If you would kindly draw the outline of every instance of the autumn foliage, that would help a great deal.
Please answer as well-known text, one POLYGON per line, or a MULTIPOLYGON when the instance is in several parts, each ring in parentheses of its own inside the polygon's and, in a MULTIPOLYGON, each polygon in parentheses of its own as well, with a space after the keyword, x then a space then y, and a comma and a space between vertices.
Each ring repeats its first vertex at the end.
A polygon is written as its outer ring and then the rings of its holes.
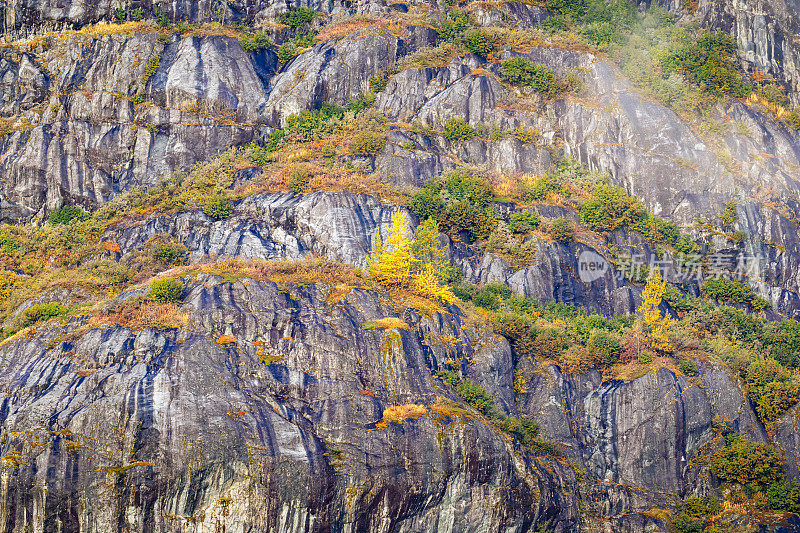
POLYGON ((458 299, 443 282, 445 264, 444 254, 435 238, 438 234, 438 224, 431 219, 421 225, 417 235, 413 240, 408 235, 408 221, 405 213, 397 212, 393 216, 385 243, 381 240, 380 235, 376 234, 371 255, 367 259, 369 276, 379 284, 395 289, 407 289, 418 296, 446 304, 455 303, 458 299))

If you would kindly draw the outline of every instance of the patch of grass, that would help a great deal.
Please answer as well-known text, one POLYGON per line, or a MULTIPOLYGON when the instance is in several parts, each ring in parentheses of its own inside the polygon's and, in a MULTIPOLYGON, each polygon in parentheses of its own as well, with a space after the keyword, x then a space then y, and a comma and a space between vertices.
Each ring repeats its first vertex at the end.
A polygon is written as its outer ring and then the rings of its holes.
POLYGON ((390 422, 391 423, 403 424, 406 420, 419 418, 428 415, 428 410, 424 405, 414 404, 407 404, 405 405, 391 406, 384 409, 382 420, 375 426, 384 430, 390 422))
POLYGON ((367 330, 378 329, 376 328, 387 329, 395 328, 402 329, 408 329, 409 327, 407 323, 401 319, 396 317, 388 317, 370 321, 365 324, 362 329, 367 330))
POLYGON ((108 308, 102 309, 89 320, 88 326, 94 328, 112 326, 128 327, 139 330, 148 328, 161 329, 174 329, 184 327, 188 324, 188 317, 179 310, 177 306, 171 303, 157 302, 144 298, 132 298, 115 304, 108 308))

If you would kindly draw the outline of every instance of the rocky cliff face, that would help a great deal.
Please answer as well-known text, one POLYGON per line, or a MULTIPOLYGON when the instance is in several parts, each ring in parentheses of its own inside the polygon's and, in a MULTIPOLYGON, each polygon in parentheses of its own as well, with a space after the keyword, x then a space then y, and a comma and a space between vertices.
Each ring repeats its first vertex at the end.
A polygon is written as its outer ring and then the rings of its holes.
MULTIPOLYGON (((400 38, 375 28, 359 30, 340 39, 316 45, 281 68, 273 51, 246 53, 235 39, 211 36, 158 38, 156 33, 115 34, 100 36, 49 37, 24 47, 5 47, 4 110, 14 125, 3 140, 1 218, 10 221, 42 216, 66 202, 96 207, 133 186, 152 184, 175 171, 185 170, 228 149, 263 139, 272 127, 283 126, 288 115, 329 102, 343 104, 361 94, 369 78, 411 52, 436 42, 435 31, 412 27, 400 38)), ((506 129, 533 127, 541 132, 542 144, 530 146, 513 138, 497 141, 476 140, 457 144, 395 126, 388 147, 375 159, 375 167, 397 186, 419 185, 459 162, 499 172, 546 172, 552 168, 553 151, 570 154, 593 169, 611 174, 611 180, 643 199, 650 210, 690 228, 699 216, 714 221, 726 202, 737 199, 740 213, 735 228, 750 235, 745 252, 763 259, 759 275, 753 278, 755 289, 788 315, 797 309, 798 281, 793 263, 800 252, 795 228, 797 187, 793 177, 800 162, 799 135, 738 103, 714 111, 725 132, 721 143, 708 144, 674 113, 642 98, 615 68, 592 55, 547 48, 533 48, 527 57, 551 67, 560 75, 577 75, 584 85, 583 98, 540 103, 528 111, 508 109, 509 92, 494 77, 500 67, 473 56, 454 59, 448 66, 402 70, 390 78, 375 107, 398 125, 419 122, 440 129, 449 116, 460 116, 472 124, 496 124, 506 129), (400 147, 409 142, 415 147, 411 153, 400 147)), ((723 240, 713 243, 716 248, 731 246, 723 240)))
MULTIPOLYGON (((571 375, 529 361, 521 363, 528 390, 515 400, 512 354, 503 338, 464 330, 459 311, 435 321, 413 313, 397 317, 402 326, 370 328, 370 322, 394 316, 394 307, 378 294, 354 288, 331 304, 332 286, 280 284, 243 278, 233 282, 203 274, 185 278, 187 292, 178 314, 184 324, 181 330, 134 329, 78 317, 62 327, 44 327, 27 339, 2 347, 2 407, 4 466, 0 515, 6 531, 60 528, 65 531, 175 531, 191 526, 200 530, 351 531, 522 531, 549 528, 553 531, 592 531, 604 526, 615 531, 662 531, 665 525, 648 515, 649 508, 672 506, 678 497, 713 489, 707 467, 688 463, 715 438, 712 420, 723 417, 754 441, 766 441, 767 435, 727 368, 709 364, 695 380, 662 370, 628 381, 603 382, 598 372, 571 375), (464 360, 463 371, 493 394, 507 414, 531 416, 540 423, 547 438, 562 444, 573 469, 550 457, 531 457, 474 411, 453 407, 456 398, 434 373, 448 360, 464 360), (409 405, 424 406, 413 418, 381 425, 384 408, 409 405), (576 479, 573 467, 589 472, 584 480, 576 479)), ((795 432, 779 430, 775 439, 793 449, 795 432)))
MULTIPOLYGON (((667 512, 686 496, 721 493, 709 464, 692 460, 719 447, 718 420, 755 442, 772 442, 785 452, 787 478, 798 478, 797 406, 767 430, 737 373, 718 360, 703 361, 695 378, 667 365, 640 375, 610 378, 595 370, 570 372, 550 360, 523 355, 454 306, 431 316, 403 307, 387 293, 353 283, 297 283, 197 266, 222 260, 295 261, 318 257, 362 268, 378 234, 385 238, 394 213, 403 212, 412 232, 420 222, 407 207, 375 195, 320 190, 304 194, 257 187, 272 166, 237 166, 230 216, 214 218, 196 206, 154 212, 148 207, 93 229, 103 251, 80 260, 120 266, 161 238, 185 247, 188 265, 177 272, 186 287, 179 307, 163 306, 154 317, 136 306, 147 291, 139 284, 86 311, 91 288, 45 292, 28 298, 1 326, 13 325, 33 304, 59 301, 74 308, 70 318, 37 324, 0 343, 0 531, 230 531, 521 532, 668 531, 667 512), (453 367, 486 390, 504 415, 534 420, 554 448, 530 449, 464 402, 437 372, 453 367)), ((232 148, 262 145, 295 114, 331 103, 343 106, 375 90, 371 112, 388 130, 386 144, 374 155, 346 154, 342 163, 403 193, 464 166, 494 176, 545 175, 566 155, 634 195, 653 213, 679 225, 703 250, 757 257, 745 280, 772 305, 771 318, 800 315, 800 237, 798 233, 800 134, 762 109, 735 98, 716 102, 700 125, 645 97, 604 54, 538 35, 523 47, 506 46, 488 58, 448 51, 424 12, 444 17, 446 6, 369 2, 137 2, 129 4, 13 1, 2 6, 6 42, 0 52, 0 223, 39 224, 63 204, 95 211, 131 191, 182 174, 232 148), (500 61, 519 55, 550 68, 561 79, 572 79, 575 89, 551 100, 502 82, 500 61), (285 53, 301 32, 275 23, 287 8, 308 7, 321 13, 311 24, 322 33, 285 53), (447 139, 442 131, 453 116, 475 127, 536 132, 535 141, 516 135, 447 139), (164 23, 111 24, 119 7, 162 15, 164 23), (266 34, 273 42, 254 48, 239 38, 243 26, 266 34), (722 231, 719 214, 735 200, 736 218, 722 231)), ((643 290, 616 266, 620 249, 661 260, 670 279, 680 260, 634 232, 621 230, 560 243, 541 230, 523 238, 535 257, 524 267, 457 236, 438 236, 449 260, 469 283, 498 282, 541 302, 563 302, 609 317, 636 313, 643 290), (589 282, 579 274, 586 254, 602 264, 603 273, 589 282)), ((765 71, 786 87, 790 101, 799 105, 795 6, 749 2, 699 2, 697 23, 734 34, 742 68, 765 71)), ((476 24, 521 31, 534 29, 550 14, 532 3, 475 3, 465 7, 476 24)), ((550 202, 526 206, 546 223, 565 217, 582 226, 575 209, 550 202)), ((276 156, 286 172, 305 156, 299 152, 276 156)), ((506 221, 518 207, 496 198, 492 201, 506 221)), ((327 147, 312 135, 305 150, 315 155, 327 147)), ((681 289, 697 296, 704 274, 681 289)), ((659 3, 688 19, 682 2, 659 3)))
POLYGON ((326 303, 332 287, 279 285, 244 279, 231 284, 203 274, 191 280, 181 313, 186 313, 186 330, 139 331, 117 326, 94 328, 80 318, 61 331, 51 330, 3 352, 3 389, 15 391, 2 402, 4 444, 20 467, 13 476, 3 474, 1 518, 5 531, 60 528, 71 531, 176 531, 189 526, 199 530, 260 531, 467 531, 528 530, 537 525, 560 531, 574 531, 580 521, 573 470, 553 460, 530 458, 480 420, 478 414, 448 407, 449 392, 433 373, 447 357, 479 357, 495 368, 509 352, 507 344, 498 338, 477 344, 463 333, 458 312, 437 322, 406 314, 407 327, 364 330, 369 321, 393 316, 393 308, 376 295, 355 288, 335 304, 326 303), (385 407, 409 404, 426 405, 425 415, 379 427, 385 407), (454 347, 443 340, 450 335, 460 339, 454 347))

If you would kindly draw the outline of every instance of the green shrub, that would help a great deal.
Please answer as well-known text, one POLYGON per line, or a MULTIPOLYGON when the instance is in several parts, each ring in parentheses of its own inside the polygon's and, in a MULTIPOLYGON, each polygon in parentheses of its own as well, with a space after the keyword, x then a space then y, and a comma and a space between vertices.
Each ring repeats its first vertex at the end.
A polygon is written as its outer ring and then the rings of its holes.
POLYGON ((530 144, 534 144, 538 141, 539 137, 539 132, 537 129, 527 128, 520 126, 511 131, 511 135, 518 140, 523 143, 530 144))
POLYGON ((267 164, 270 160, 269 156, 281 146, 285 137, 285 132, 279 129, 272 132, 267 139, 263 146, 259 146, 255 144, 250 144, 250 158, 254 165, 263 166, 267 164))
POLYGON ((567 190, 559 183, 557 177, 553 175, 547 175, 541 177, 536 180, 529 186, 524 186, 521 192, 521 197, 524 202, 537 202, 545 200, 551 191, 559 195, 564 196, 568 194, 567 190))
POLYGON ((296 56, 298 52, 297 47, 293 42, 286 42, 279 46, 277 50, 277 55, 278 59, 281 64, 285 64, 286 63, 296 56))
POLYGON ((472 240, 487 239, 497 225, 497 213, 489 203, 492 196, 492 186, 485 180, 474 177, 467 171, 453 171, 430 182, 415 193, 410 202, 410 206, 415 215, 423 219, 432 218, 438 222, 442 231, 453 234, 468 231, 472 240))
POLYGON ((706 517, 715 515, 723 509, 722 504, 716 496, 710 495, 702 497, 689 497, 684 499, 678 506, 679 510, 683 513, 693 518, 702 520, 706 517))
POLYGON ((659 217, 644 213, 641 217, 639 221, 630 225, 631 230, 638 231, 644 235, 650 243, 664 244, 672 246, 676 245, 681 237, 680 229, 673 222, 667 221, 659 217))
POLYGON ((285 138, 285 132, 280 129, 271 133, 266 142, 264 147, 269 153, 276 151, 280 147, 283 142, 285 138))
POLYGON ((559 455, 557 448, 551 443, 538 439, 539 426, 531 419, 505 416, 496 406, 492 398, 484 388, 467 379, 462 379, 458 373, 450 370, 441 370, 437 375, 453 388, 462 400, 488 418, 496 428, 516 437, 522 445, 532 451, 546 453, 553 455, 559 455))
POLYGON ((639 363, 644 364, 649 364, 653 361, 653 356, 651 352, 644 350, 646 351, 642 351, 638 358, 639 363))
POLYGON ((463 39, 465 47, 471 52, 476 55, 484 58, 491 54, 496 45, 494 37, 489 31, 480 28, 476 28, 465 32, 463 39))
POLYGON ((142 86, 146 85, 152 77, 157 72, 161 62, 161 51, 157 50, 148 58, 142 78, 142 86))
POLYGON ((753 389, 760 389, 773 382, 786 382, 791 378, 790 373, 777 361, 771 358, 760 358, 752 361, 748 367, 745 379, 753 393, 753 389))
POLYGON ((284 13, 280 19, 280 22, 293 28, 298 28, 308 24, 320 14, 312 9, 304 7, 293 9, 284 13))
POLYGON ((385 146, 387 141, 385 135, 368 131, 364 131, 355 135, 351 141, 350 146, 350 153, 354 155, 365 156, 373 156, 380 152, 385 146))
POLYGON ((619 27, 609 22, 594 22, 587 25, 583 28, 582 35, 592 44, 599 47, 607 46, 613 43, 619 43, 622 39, 622 35, 619 27))
POLYGON ((510 214, 508 226, 513 233, 524 234, 530 233, 540 225, 540 217, 538 213, 527 211, 521 211, 510 214))
POLYGON ((437 30, 440 38, 445 41, 452 42, 460 38, 466 30, 470 28, 471 24, 466 14, 460 10, 454 9, 450 11, 445 19, 437 30))
POLYGON ((672 286, 668 286, 664 292, 663 296, 663 300, 668 303, 669 306, 676 311, 683 312, 687 312, 696 308, 696 305, 681 294, 679 290, 672 286))
POLYGON ((302 167, 294 167, 290 173, 288 182, 289 190, 299 194, 305 193, 310 181, 310 175, 306 168, 302 167))
POLYGON ((699 372, 698 367, 695 361, 691 360, 682 360, 679 366, 681 373, 687 376, 692 377, 697 376, 699 372))
POLYGON ((752 342, 761 339, 764 329, 764 323, 757 317, 749 314, 742 310, 726 306, 722 306, 718 309, 722 316, 722 323, 723 331, 733 340, 744 342, 752 342))
POLYGON ((749 392, 756 405, 756 410, 762 420, 766 423, 772 423, 782 416, 789 409, 800 401, 800 386, 791 382, 791 373, 774 359, 768 357, 752 360, 747 369, 745 380, 749 386, 749 392))
POLYGON ((794 481, 790 484, 783 480, 778 480, 770 485, 765 494, 767 498, 767 504, 770 509, 779 511, 796 513, 800 512, 800 483, 794 481))
POLYGON ((774 483, 782 480, 782 471, 783 457, 771 445, 754 442, 738 436, 733 436, 729 444, 717 451, 714 457, 713 464, 715 473, 723 482, 745 486, 750 486, 760 489, 765 489, 774 483))
POLYGON ((310 47, 314 44, 316 35, 314 31, 309 30, 305 31, 298 31, 292 41, 295 46, 299 49, 302 49, 310 47))
MULTIPOLYGON (((756 406, 756 410, 759 416, 765 423, 769 424, 776 421, 795 405, 800 401, 800 386, 791 383, 774 381, 767 384, 758 391, 758 396, 756 406)), ((752 395, 753 389, 750 390, 752 395)))
POLYGON ((497 225, 497 214, 493 207, 481 207, 467 200, 461 200, 448 206, 445 217, 440 223, 444 230, 453 233, 468 232, 472 241, 487 239, 497 225))
POLYGON ((475 137, 475 130, 460 117, 452 117, 446 121, 443 132, 443 136, 447 139, 454 142, 470 140, 475 137))
POLYGON ((504 61, 501 65, 501 72, 500 77, 510 83, 517 85, 530 85, 533 74, 533 63, 528 59, 522 56, 517 56, 504 61))
POLYGON ((743 243, 747 238, 747 233, 741 230, 737 230, 730 234, 729 238, 735 242, 739 243, 743 243))
POLYGON ((562 218, 552 221, 550 228, 550 235, 553 240, 557 242, 566 243, 573 241, 575 230, 573 222, 567 218, 562 218))
POLYGON ((621 348, 617 338, 606 332, 601 330, 593 333, 587 342, 586 349, 591 361, 596 365, 610 366, 618 361, 621 348))
POLYGON ((388 76, 384 72, 380 72, 369 78, 369 90, 373 93, 379 93, 383 91, 386 87, 388 82, 388 76))
POLYGON ((0 253, 10 255, 19 248, 19 244, 17 240, 12 233, 11 233, 5 229, 0 232, 0 253))
POLYGON ((561 355, 568 345, 564 338, 557 330, 548 327, 537 331, 532 329, 533 337, 533 341, 528 347, 528 352, 533 357, 539 360, 557 360, 561 355))
POLYGON ((493 196, 492 186, 487 180, 474 176, 467 171, 457 170, 445 175, 444 180, 440 182, 443 189, 454 199, 459 201, 464 200, 479 206, 485 206, 493 196))
POLYGON ((153 14, 156 19, 156 26, 159 28, 165 28, 170 25, 170 21, 168 16, 166 10, 159 10, 154 7, 153 10, 153 14))
POLYGON ((502 301, 507 300, 513 296, 513 293, 507 285, 499 283, 492 282, 477 290, 471 297, 472 301, 478 306, 490 310, 494 310, 498 309, 502 301))
POLYGON ((258 32, 253 35, 246 35, 238 39, 243 50, 250 52, 269 48, 272 44, 267 34, 263 32, 258 32))
POLYGON ((52 318, 65 315, 69 312, 69 308, 57 302, 52 302, 48 303, 45 303, 33 305, 24 312, 24 318, 21 325, 24 327, 30 326, 39 322, 48 320, 52 318))
POLYGON ((351 111, 357 114, 363 110, 370 108, 375 103, 376 97, 373 92, 368 92, 363 94, 357 99, 347 103, 344 109, 347 111, 351 111))
POLYGON ((636 7, 625 0, 590 0, 586 2, 586 9, 582 19, 584 23, 594 23, 601 22, 610 23, 619 28, 630 29, 633 25, 636 19, 636 7))
POLYGON ((230 202, 225 198, 219 195, 215 195, 206 202, 203 207, 203 212, 208 216, 216 220, 220 220, 228 218, 232 213, 232 208, 230 202))
POLYGON ((548 11, 565 18, 577 21, 581 20, 586 11, 586 0, 545 0, 545 7, 548 11))
POLYGON ((447 370, 438 372, 438 376, 451 386, 455 388, 456 392, 462 400, 485 416, 493 417, 496 413, 496 409, 492 398, 483 387, 477 385, 470 380, 461 378, 458 373, 447 370))
POLYGON ((530 86, 540 93, 549 98, 557 95, 562 89, 553 71, 547 66, 535 63, 522 56, 517 56, 503 62, 501 66, 501 78, 512 84, 530 86))
POLYGON ((79 221, 86 221, 90 216, 90 214, 78 206, 66 205, 54 211, 49 215, 48 220, 51 224, 61 224, 59 225, 67 224, 74 220, 79 221))
POLYGON ((722 214, 718 215, 724 225, 730 225, 736 220, 738 207, 736 201, 731 201, 726 203, 725 209, 722 214))
POLYGON ((750 87, 744 83, 741 75, 737 72, 733 57, 736 47, 736 43, 730 35, 722 32, 706 32, 697 40, 685 39, 672 46, 661 58, 661 68, 666 77, 673 72, 681 75, 693 81, 710 94, 716 96, 729 95, 739 97, 744 96, 750 91, 750 87))
POLYGON ((510 417, 506 417, 497 425, 500 429, 517 437, 521 444, 527 447, 535 446, 539 428, 537 424, 532 420, 524 418, 510 417))
POLYGON ((618 228, 636 223, 646 216, 646 212, 640 201, 630 196, 623 188, 603 184, 598 187, 594 193, 592 198, 586 201, 581 207, 581 217, 583 224, 597 231, 612 231, 618 228))
POLYGON ((186 264, 188 261, 185 247, 181 245, 163 244, 158 244, 152 248, 153 259, 167 265, 174 266, 186 264))
POLYGON ((319 111, 305 110, 298 113, 289 115, 287 119, 286 129, 291 133, 295 133, 301 136, 306 140, 310 140, 314 138, 323 125, 325 118, 319 111))
POLYGON ((465 379, 456 387, 456 392, 462 399, 466 403, 480 412, 485 416, 493 416, 495 407, 492 397, 488 394, 484 388, 475 384, 471 380, 465 379))
POLYGON ((441 222, 446 215, 446 205, 440 194, 440 189, 426 185, 426 186, 418 190, 411 199, 409 205, 413 213, 423 220, 431 218, 441 222))
POLYGON ((325 128, 337 120, 341 120, 344 117, 345 109, 333 103, 324 103, 319 110, 306 110, 289 115, 286 120, 286 132, 298 135, 307 141, 319 138, 324 132, 325 128))
POLYGON ((321 156, 326 159, 332 159, 337 156, 337 152, 335 147, 331 144, 324 144, 321 150, 321 156))
POLYGON ((181 300, 184 288, 183 282, 178 279, 168 277, 152 281, 149 290, 149 297, 154 301, 164 303, 176 303, 181 300))
POLYGON ((541 28, 547 31, 554 32, 566 32, 570 26, 570 19, 562 14, 554 14, 543 21, 540 25, 541 28))
POLYGON ((704 528, 703 521, 689 516, 684 513, 677 516, 673 521, 673 525, 678 533, 702 533, 704 528))
POLYGON ((779 323, 771 323, 763 338, 763 342, 770 348, 771 354, 775 359, 783 365, 793 368, 800 366, 800 323, 796 320, 788 320, 784 319, 779 323))
POLYGON ((756 310, 762 310, 768 307, 768 302, 757 296, 749 285, 727 278, 719 277, 709 279, 705 281, 702 287, 702 291, 707 297, 722 301, 732 301, 749 305, 756 310))

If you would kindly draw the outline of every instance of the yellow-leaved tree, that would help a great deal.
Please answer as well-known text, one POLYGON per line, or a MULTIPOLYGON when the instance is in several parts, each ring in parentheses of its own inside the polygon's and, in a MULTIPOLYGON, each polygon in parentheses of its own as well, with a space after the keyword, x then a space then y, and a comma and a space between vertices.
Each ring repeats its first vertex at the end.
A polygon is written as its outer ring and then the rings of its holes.
POLYGON ((444 251, 438 246, 438 224, 434 221, 425 221, 418 229, 416 237, 413 241, 407 237, 407 217, 403 212, 394 213, 385 244, 377 233, 371 255, 367 258, 368 272, 371 278, 377 282, 388 287, 409 289, 418 296, 446 303, 454 303, 458 299, 447 286, 443 284, 442 280, 448 265, 444 251))
POLYGON ((376 234, 371 255, 367 259, 368 271, 370 276, 380 284, 391 286, 406 286, 411 280, 412 257, 411 252, 412 241, 406 236, 407 218, 403 212, 399 211, 392 216, 392 224, 388 232, 387 243, 383 243, 378 232, 376 234))
POLYGON ((672 323, 671 319, 667 317, 662 317, 659 307, 662 301, 663 295, 666 289, 666 281, 662 279, 661 273, 658 268, 654 268, 651 273, 643 293, 643 302, 640 307, 640 311, 645 324, 650 345, 652 349, 664 352, 668 352, 672 350, 672 346, 669 339, 668 333, 672 323))
POLYGON ((423 269, 415 275, 413 283, 413 289, 415 293, 421 296, 441 301, 448 304, 453 303, 459 300, 452 292, 448 286, 442 284, 436 269, 431 264, 426 264, 423 269))

